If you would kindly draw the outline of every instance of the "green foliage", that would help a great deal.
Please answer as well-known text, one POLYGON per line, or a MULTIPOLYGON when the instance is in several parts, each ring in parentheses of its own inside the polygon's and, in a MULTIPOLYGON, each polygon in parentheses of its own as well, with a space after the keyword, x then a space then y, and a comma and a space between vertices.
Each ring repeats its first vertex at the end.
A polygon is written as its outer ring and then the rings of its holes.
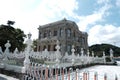
POLYGON ((16 29, 11 26, 12 25, 14 24, 11 22, 9 22, 9 25, 0 25, 0 46, 2 47, 3 51, 5 50, 5 46, 4 46, 7 41, 8 40, 9 40, 11 45, 10 50, 11 51, 13 52, 15 50, 16 46, 20 52, 21 51, 24 50, 25 46, 24 42, 23 44, 24 40, 24 39, 26 36, 22 30, 20 29, 16 29))
POLYGON ((36 38, 34 41, 33 39, 33 43, 32 47, 34 51, 37 51, 37 42, 38 40, 36 38))
POLYGON ((113 45, 107 44, 96 44, 94 45, 93 45, 89 47, 90 51, 90 52, 94 51, 95 55, 100 56, 104 55, 103 54, 103 50, 104 51, 106 55, 110 55, 110 49, 112 49, 114 53, 113 52, 114 56, 120 56, 120 48, 113 45))
POLYGON ((111 62, 111 61, 110 57, 106 57, 106 62, 111 62))
POLYGON ((15 22, 13 21, 8 20, 7 23, 8 26, 14 25, 15 22))

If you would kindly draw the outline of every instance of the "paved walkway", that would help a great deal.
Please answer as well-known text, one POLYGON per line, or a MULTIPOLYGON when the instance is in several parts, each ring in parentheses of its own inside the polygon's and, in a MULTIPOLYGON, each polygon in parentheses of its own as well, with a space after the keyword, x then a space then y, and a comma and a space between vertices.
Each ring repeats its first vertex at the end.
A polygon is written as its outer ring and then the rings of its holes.
POLYGON ((9 76, 8 76, 1 74, 0 75, 0 80, 20 80, 9 76))

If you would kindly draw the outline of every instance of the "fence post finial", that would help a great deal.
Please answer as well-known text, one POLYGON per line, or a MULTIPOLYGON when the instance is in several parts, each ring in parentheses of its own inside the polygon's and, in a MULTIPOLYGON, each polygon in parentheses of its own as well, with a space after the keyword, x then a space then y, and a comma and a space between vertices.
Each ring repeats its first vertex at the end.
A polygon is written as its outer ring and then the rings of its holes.
POLYGON ((27 47, 25 53, 26 51, 25 55, 25 59, 24 62, 25 72, 28 68, 29 70, 30 63, 29 54, 30 54, 32 42, 31 37, 32 36, 30 32, 28 35, 28 40, 26 41, 27 47))

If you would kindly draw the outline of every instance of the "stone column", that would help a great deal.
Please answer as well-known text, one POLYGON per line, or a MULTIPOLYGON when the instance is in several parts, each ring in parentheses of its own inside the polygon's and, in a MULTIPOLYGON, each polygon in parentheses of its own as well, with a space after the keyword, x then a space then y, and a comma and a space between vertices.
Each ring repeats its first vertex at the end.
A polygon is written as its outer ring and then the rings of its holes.
POLYGON ((106 63, 106 59, 105 52, 103 50, 103 55, 104 65, 106 63))
POLYGON ((7 54, 10 52, 9 49, 11 46, 10 42, 9 44, 9 39, 5 45, 6 48, 4 53, 7 54))
POLYGON ((4 54, 3 53, 1 46, 0 47, 0 54, 4 54))
POLYGON ((113 54, 113 50, 111 48, 109 52, 110 54, 110 58, 112 63, 113 61, 113 56, 114 58, 113 54))
POLYGON ((50 40, 50 51, 53 51, 52 46, 53 48, 52 40, 50 40))
POLYGON ((41 50, 39 51, 43 51, 43 44, 40 44, 41 48, 41 50))
POLYGON ((38 51, 41 51, 41 46, 39 44, 38 49, 38 51))
POLYGON ((27 47, 25 53, 25 58, 24 63, 25 71, 29 70, 30 61, 29 56, 31 49, 32 42, 31 38, 31 34, 29 32, 28 36, 28 40, 26 41, 27 47))

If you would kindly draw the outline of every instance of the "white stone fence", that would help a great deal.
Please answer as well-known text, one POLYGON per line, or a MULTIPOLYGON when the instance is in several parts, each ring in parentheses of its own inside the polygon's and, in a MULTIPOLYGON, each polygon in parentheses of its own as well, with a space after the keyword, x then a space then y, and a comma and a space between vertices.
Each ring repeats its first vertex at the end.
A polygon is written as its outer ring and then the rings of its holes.
MULTIPOLYGON (((76 65, 80 64, 78 65, 82 64, 86 64, 89 63, 89 64, 94 62, 95 63, 104 63, 105 61, 105 56, 103 53, 103 57, 94 57, 94 53, 93 52, 91 57, 90 54, 89 50, 85 56, 83 49, 81 49, 81 55, 77 54, 76 56, 74 52, 75 52, 74 46, 73 45, 71 52, 72 50, 72 55, 68 55, 67 51, 64 56, 61 56, 61 52, 59 51, 60 47, 58 43, 57 41, 57 45, 56 47, 57 51, 48 51, 46 48, 44 51, 38 52, 34 52, 33 50, 29 49, 31 51, 27 51, 27 47, 24 52, 19 52, 17 48, 15 49, 13 53, 9 52, 9 48, 7 45, 5 51, 3 52, 0 46, 0 54, 1 52, 0 57, 2 63, 3 61, 9 64, 13 64, 15 65, 19 62, 20 62, 21 59, 22 61, 23 62, 26 57, 25 55, 28 54, 28 58, 29 56, 28 60, 29 58, 31 63, 32 62, 31 59, 31 58, 37 60, 35 59, 39 60, 43 60, 45 63, 43 64, 51 63, 55 63, 56 65, 57 61, 60 62, 61 66, 63 63, 69 64, 67 65, 71 64, 71 65, 75 64, 73 65, 78 64, 76 65), (18 62, 17 61, 18 59, 18 62)), ((9 41, 5 44, 7 44, 11 45, 9 42, 9 41)))
MULTIPOLYGON (((105 73, 100 74, 100 73, 94 71, 90 71, 84 70, 82 71, 78 69, 78 68, 74 70, 73 68, 68 68, 64 67, 54 66, 51 67, 48 65, 39 64, 35 63, 31 63, 28 70, 27 70, 23 80, 109 80, 108 77, 108 76, 110 76, 105 73)), ((120 80, 117 78, 120 78, 118 75, 112 75, 112 79, 113 77, 115 78, 111 80, 120 80)))
MULTIPOLYGON (((105 57, 106 58, 104 51, 103 53, 103 57, 95 57, 93 52, 92 51, 92 56, 90 56, 90 53, 88 49, 87 55, 86 53, 85 55, 83 49, 81 49, 81 55, 79 54, 75 55, 75 52, 74 45, 73 45, 71 50, 72 54, 73 55, 68 55, 67 51, 64 56, 62 56, 60 50, 59 41, 57 41, 56 46, 56 51, 51 52, 46 49, 44 51, 40 52, 34 52, 31 47, 32 43, 31 36, 29 33, 28 37, 28 40, 26 42, 27 46, 25 50, 26 51, 20 52, 19 52, 17 48, 16 48, 12 54, 9 50, 9 49, 11 46, 10 41, 6 41, 8 42, 5 44, 6 49, 4 50, 6 51, 2 51, 2 49, 0 46, 0 63, 1 61, 0 66, 2 68, 7 68, 5 67, 11 65, 16 66, 20 66, 25 68, 25 70, 26 72, 29 67, 30 63, 34 62, 35 63, 42 64, 38 62, 43 61, 43 64, 50 65, 48 66, 59 65, 61 67, 68 67, 70 66, 81 65, 95 63, 106 63, 105 57)), ((110 54, 111 60, 113 56, 113 52, 111 50, 110 54)), ((13 67, 12 69, 14 69, 13 67)))

